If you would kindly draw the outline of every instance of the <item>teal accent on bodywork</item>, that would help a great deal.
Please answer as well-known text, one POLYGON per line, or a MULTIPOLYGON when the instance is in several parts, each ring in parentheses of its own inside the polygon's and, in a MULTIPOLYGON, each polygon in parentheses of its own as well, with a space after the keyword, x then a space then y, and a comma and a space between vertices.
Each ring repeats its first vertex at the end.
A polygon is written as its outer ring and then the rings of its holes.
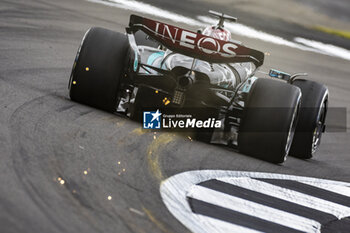
POLYGON ((229 86, 229 84, 225 83, 221 84, 218 85, 223 88, 228 88, 229 86))
POLYGON ((135 50, 135 55, 133 68, 134 72, 136 72, 138 67, 138 54, 135 50))
POLYGON ((162 56, 164 56, 164 52, 160 51, 161 52, 156 52, 152 54, 148 57, 147 64, 148 65, 152 65, 156 59, 162 56))
POLYGON ((271 69, 269 73, 269 76, 272 77, 277 77, 278 79, 279 75, 283 75, 290 76, 290 74, 277 70, 273 69, 271 69))
POLYGON ((252 77, 247 79, 247 80, 243 86, 242 91, 242 92, 246 93, 250 93, 249 92, 253 84, 257 79, 257 77, 253 77, 255 76, 252 77))

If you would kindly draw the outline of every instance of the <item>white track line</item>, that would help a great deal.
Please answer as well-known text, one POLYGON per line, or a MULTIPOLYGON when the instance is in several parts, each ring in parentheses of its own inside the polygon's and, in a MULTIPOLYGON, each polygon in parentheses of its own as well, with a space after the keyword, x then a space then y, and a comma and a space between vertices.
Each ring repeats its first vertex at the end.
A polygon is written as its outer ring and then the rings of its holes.
MULTIPOLYGON (((348 188, 350 187, 350 183, 314 178, 298 176, 280 174, 253 172, 227 171, 220 170, 201 170, 197 171, 190 171, 181 173, 173 176, 162 182, 160 189, 160 193, 164 203, 170 212, 183 224, 191 231, 197 233, 209 233, 220 232, 214 220, 206 222, 207 219, 200 215, 193 213, 186 197, 192 186, 208 180, 229 178, 242 179, 261 178, 274 179, 291 180, 295 181, 315 184, 316 187, 338 187, 337 190, 341 190, 342 187, 348 188)), ((347 208, 342 208, 338 210, 347 212, 337 212, 338 216, 349 217, 347 208)), ((331 203, 332 205, 327 207, 325 202, 323 208, 328 212, 329 210, 333 211, 335 206, 331 203)), ((241 232, 237 227, 237 230, 233 230, 233 232, 241 232)), ((310 205, 301 200, 299 204, 303 203, 310 205)), ((317 228, 315 230, 310 232, 317 232, 317 228)), ((287 195, 280 194, 284 197, 287 195)), ((314 206, 311 207, 315 209, 314 206)))
POLYGON ((203 224, 203 228, 210 229, 212 229, 212 226, 215 226, 215 230, 211 232, 220 233, 236 232, 243 233, 260 233, 260 231, 258 231, 241 226, 223 221, 213 218, 198 214, 194 214, 196 219, 201 223, 203 224))
POLYGON ((109 6, 115 7, 145 14, 151 15, 162 18, 169 19, 175 22, 178 22, 194 26, 201 26, 199 27, 205 26, 205 24, 197 20, 181 15, 168 11, 162 9, 143 2, 131 0, 88 0, 86 1, 103 4, 109 6))
POLYGON ((350 198, 350 187, 340 186, 330 184, 318 183, 315 180, 314 182, 308 181, 302 181, 299 183, 302 183, 320 188, 328 191, 337 193, 342 195, 349 196, 350 198))
POLYGON ((215 205, 242 213, 248 215, 281 225, 294 229, 305 232, 314 232, 321 229, 321 224, 313 220, 270 207, 250 201, 220 192, 207 188, 200 186, 195 185, 191 187, 187 196, 215 205))
POLYGON ((297 37, 293 40, 301 44, 303 44, 312 48, 314 48, 323 52, 329 55, 342 58, 348 60, 350 60, 350 51, 346 49, 330 44, 327 44, 320 42, 312 40, 310 40, 303 38, 297 37))
POLYGON ((231 184, 254 191, 285 200, 294 203, 307 207, 331 214, 335 216, 339 219, 343 218, 350 215, 350 208, 336 203, 325 200, 305 194, 292 190, 284 188, 264 182, 248 178, 218 178, 218 180, 231 184))

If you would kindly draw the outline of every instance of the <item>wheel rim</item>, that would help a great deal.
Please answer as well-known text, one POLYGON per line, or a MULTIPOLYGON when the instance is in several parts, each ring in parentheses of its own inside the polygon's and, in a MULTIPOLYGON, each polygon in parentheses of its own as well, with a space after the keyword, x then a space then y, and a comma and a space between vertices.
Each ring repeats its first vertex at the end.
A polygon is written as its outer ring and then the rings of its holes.
POLYGON ((301 94, 298 99, 298 101, 295 107, 293 114, 291 123, 289 128, 288 135, 286 141, 285 150, 284 161, 285 161, 289 153, 293 140, 295 131, 297 124, 297 116, 298 116, 301 104, 300 98, 301 100, 301 94))
POLYGON ((326 114, 327 110, 327 98, 325 98, 320 107, 320 109, 317 117, 316 126, 313 132, 313 137, 312 142, 311 153, 314 154, 320 144, 322 133, 325 123, 326 114))
MULTIPOLYGON (((291 147, 295 131, 297 123, 297 116, 299 112, 300 106, 300 102, 299 100, 298 103, 294 110, 291 124, 290 125, 285 148, 285 155, 284 160, 285 160, 288 154, 291 147)), ((300 100, 300 98, 298 99, 300 100)))

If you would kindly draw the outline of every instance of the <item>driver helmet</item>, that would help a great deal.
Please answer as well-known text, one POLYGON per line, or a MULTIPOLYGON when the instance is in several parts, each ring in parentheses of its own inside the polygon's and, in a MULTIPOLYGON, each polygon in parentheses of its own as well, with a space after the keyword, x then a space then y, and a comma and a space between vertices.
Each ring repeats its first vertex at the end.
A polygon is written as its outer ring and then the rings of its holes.
POLYGON ((227 30, 223 28, 216 26, 208 26, 203 30, 202 34, 208 36, 225 41, 229 41, 231 39, 231 35, 230 31, 227 30))

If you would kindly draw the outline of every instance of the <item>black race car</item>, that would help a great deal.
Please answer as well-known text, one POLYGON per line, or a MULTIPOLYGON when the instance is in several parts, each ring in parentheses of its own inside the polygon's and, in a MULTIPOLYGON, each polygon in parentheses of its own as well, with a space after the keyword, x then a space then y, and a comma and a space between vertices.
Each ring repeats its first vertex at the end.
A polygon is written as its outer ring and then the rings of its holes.
POLYGON ((321 136, 324 131, 328 97, 328 90, 326 86, 316 82, 298 78, 303 74, 292 75, 271 69, 267 78, 258 78, 254 75, 264 62, 264 53, 245 47, 239 42, 232 39, 230 33, 224 27, 224 20, 236 21, 233 17, 210 11, 211 14, 219 18, 219 24, 195 32, 135 15, 130 15, 130 22, 125 34, 95 27, 87 31, 78 50, 72 70, 69 83, 69 95, 72 100, 108 111, 121 113, 133 119, 140 119, 145 109, 174 109, 180 112, 185 109, 194 114, 198 110, 202 118, 209 117, 221 122, 219 126, 203 133, 207 141, 237 148, 240 152, 275 163, 283 163, 288 154, 305 159, 312 157, 320 143, 321 136))

